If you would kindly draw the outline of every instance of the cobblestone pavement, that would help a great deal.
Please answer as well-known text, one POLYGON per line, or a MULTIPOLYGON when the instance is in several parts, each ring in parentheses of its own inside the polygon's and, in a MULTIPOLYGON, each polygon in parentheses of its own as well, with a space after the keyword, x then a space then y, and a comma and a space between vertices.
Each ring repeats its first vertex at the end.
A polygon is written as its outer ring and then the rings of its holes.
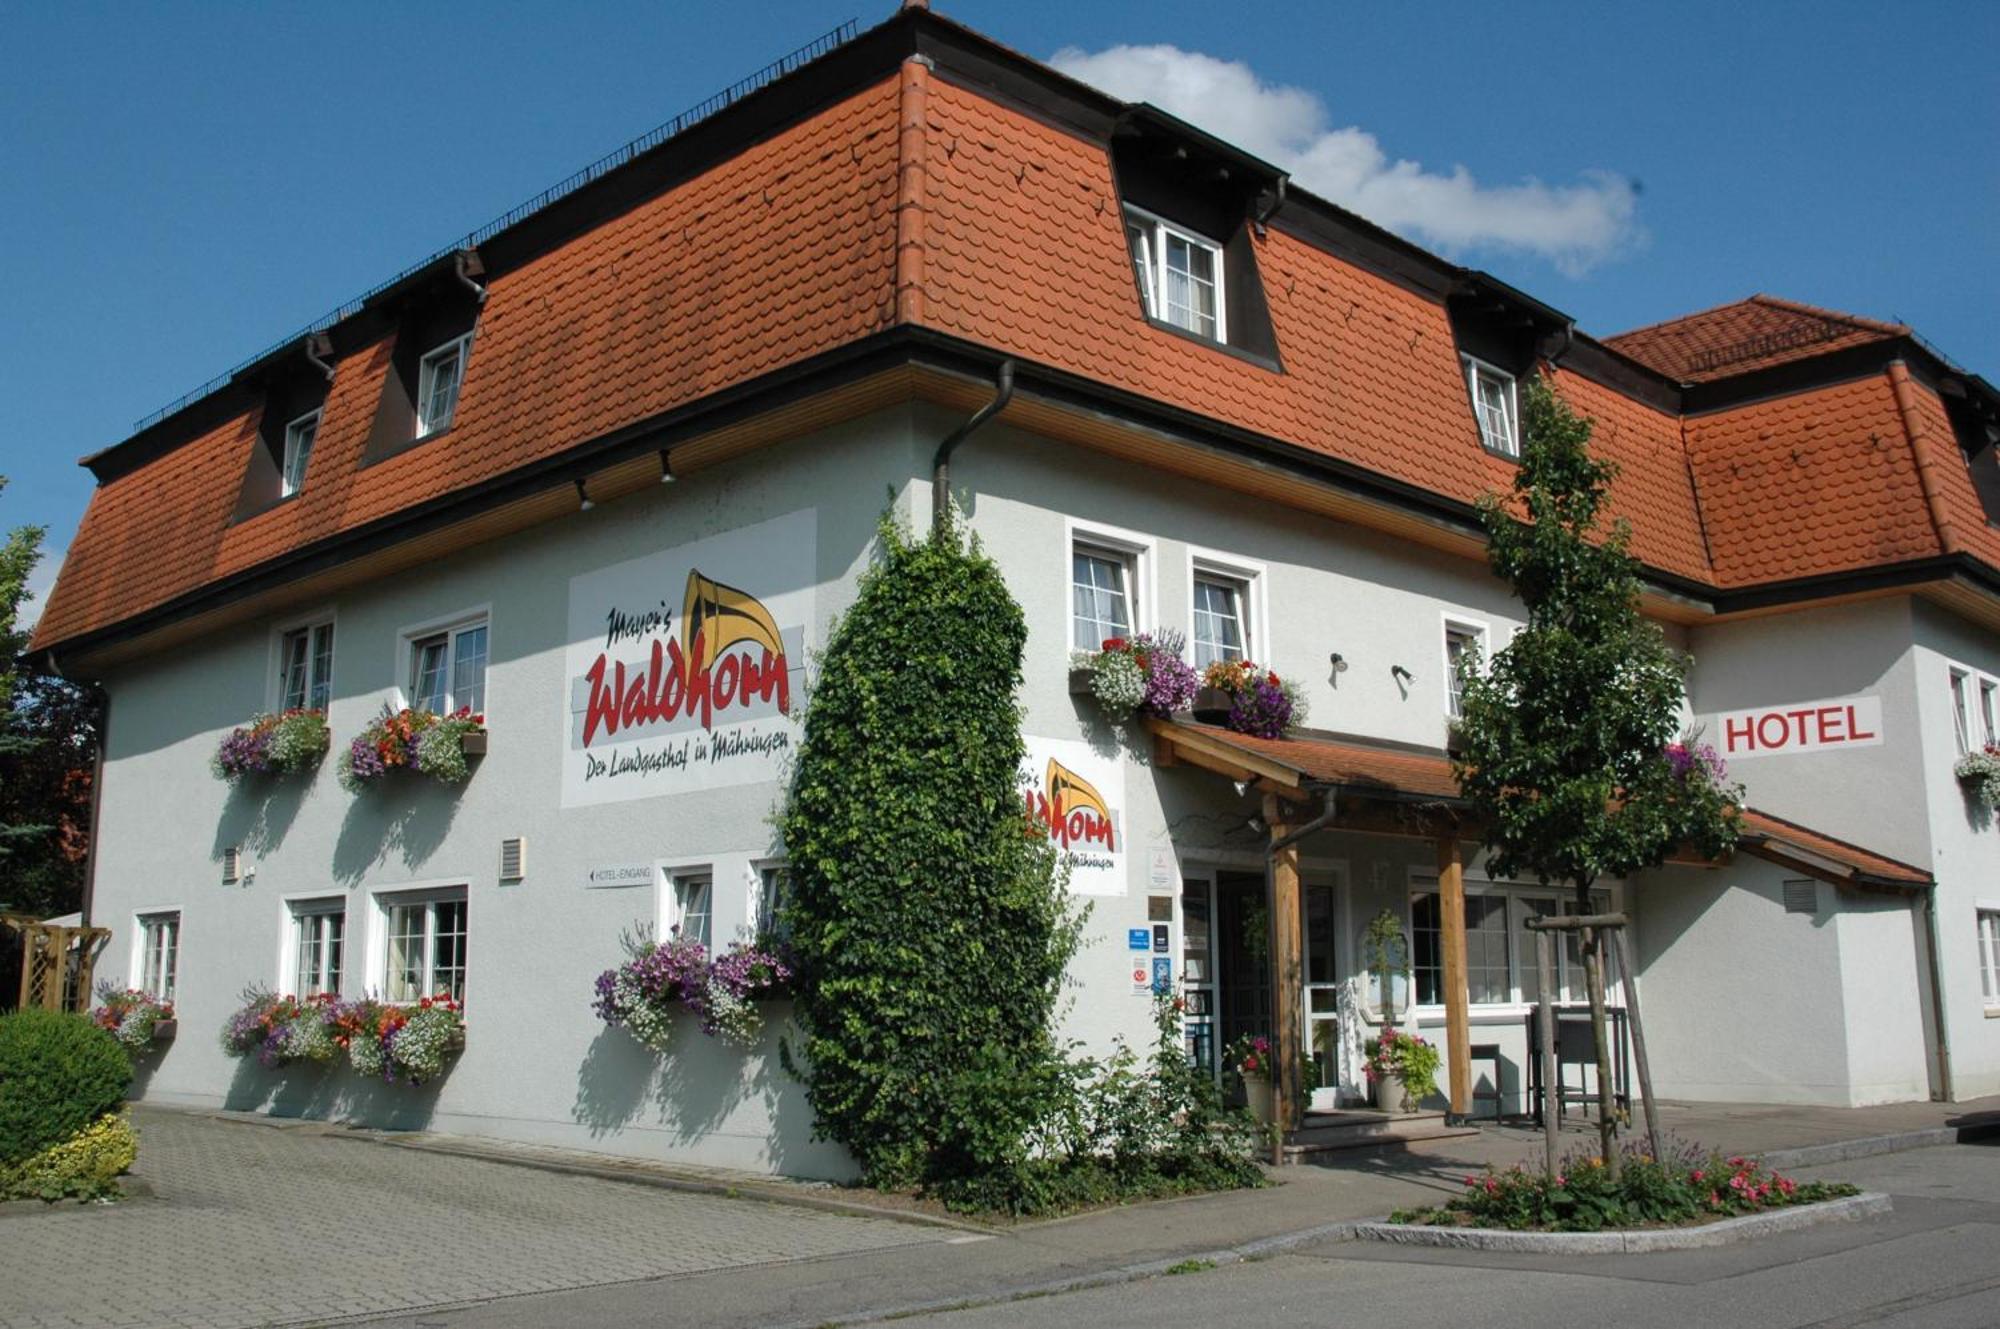
POLYGON ((173 1325, 223 1327, 296 1324, 751 1265, 848 1255, 947 1240, 949 1231, 573 1176, 391 1147, 301 1130, 216 1120, 191 1114, 140 1110, 141 1174, 157 1190, 157 1199, 0 1216, 0 1326, 11 1329, 173 1325))

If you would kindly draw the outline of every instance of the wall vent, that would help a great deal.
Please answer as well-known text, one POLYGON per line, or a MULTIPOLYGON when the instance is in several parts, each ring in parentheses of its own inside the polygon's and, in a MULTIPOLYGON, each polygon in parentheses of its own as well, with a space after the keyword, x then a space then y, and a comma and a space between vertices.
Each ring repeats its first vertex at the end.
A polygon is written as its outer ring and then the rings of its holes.
POLYGON ((222 859, 222 879, 224 884, 238 884, 242 879, 240 846, 231 845, 224 849, 222 859))
POLYGON ((511 837, 501 841, 499 879, 503 882, 517 882, 523 880, 525 873, 525 837, 511 837))
POLYGON ((1783 898, 1784 908, 1787 913, 1815 915, 1818 911, 1818 882, 1808 879, 1783 881, 1783 898))

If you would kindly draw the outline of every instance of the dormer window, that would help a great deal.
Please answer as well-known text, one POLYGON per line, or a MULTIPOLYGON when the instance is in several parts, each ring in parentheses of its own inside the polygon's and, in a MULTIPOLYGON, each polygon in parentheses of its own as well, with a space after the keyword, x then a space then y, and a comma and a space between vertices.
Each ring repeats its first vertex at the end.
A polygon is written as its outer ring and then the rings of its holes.
POLYGON ((416 434, 420 438, 446 430, 452 422, 471 338, 469 333, 442 345, 422 357, 420 364, 416 434))
POLYGON ((301 491, 320 420, 320 411, 314 410, 293 420, 286 427, 283 442, 280 497, 289 497, 301 491))
POLYGON ((1142 303, 1147 315, 1193 334, 1219 342, 1227 342, 1222 245, 1137 208, 1125 208, 1126 228, 1142 303))
POLYGON ((1464 368, 1482 444, 1488 451, 1517 460, 1520 456, 1517 389, 1515 377, 1477 359, 1464 357, 1464 368))

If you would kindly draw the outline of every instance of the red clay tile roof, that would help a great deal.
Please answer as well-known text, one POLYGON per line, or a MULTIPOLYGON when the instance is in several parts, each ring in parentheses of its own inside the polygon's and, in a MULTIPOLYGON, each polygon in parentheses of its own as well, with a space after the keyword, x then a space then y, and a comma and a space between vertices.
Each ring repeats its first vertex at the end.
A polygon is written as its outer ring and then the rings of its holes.
MULTIPOLYGON (((1321 249, 1280 224, 1250 232, 1283 371, 1149 324, 1138 306, 1108 148, 910 64, 490 282, 454 424, 445 436, 365 468, 359 464, 394 349, 386 339, 341 358, 302 495, 243 521, 230 521, 259 425, 251 411, 101 484, 93 497, 34 637, 38 648, 74 640, 300 549, 588 443, 665 411, 899 324, 919 326, 1326 457, 1461 504, 1511 485, 1516 468, 1481 449, 1444 303, 1321 249)), ((1986 524, 1937 394, 1921 383, 1878 376, 1686 419, 1567 369, 1553 371, 1556 388, 1598 423, 1598 446, 1621 466, 1611 508, 1633 524, 1632 551, 1654 569, 1702 586, 1733 587, 1961 551, 2000 566, 2000 538, 1986 524)), ((1903 334, 1903 329, 1760 297, 1612 339, 1619 351, 1677 374, 1716 375, 1903 334), (1698 367, 1761 337, 1753 358, 1698 367)))
POLYGON ((1853 346, 1910 335, 1907 328, 1759 294, 1734 303, 1708 309, 1604 338, 1604 344, 1680 382, 1705 382, 1853 346))
MULTIPOLYGON (((1208 745, 1217 744, 1296 772, 1305 783, 1340 787, 1347 791, 1420 799, 1456 799, 1459 793, 1449 758, 1442 753, 1396 749, 1342 738, 1299 735, 1278 739, 1257 738, 1216 726, 1177 719, 1153 724, 1153 730, 1170 740, 1188 735, 1208 745)), ((1934 883, 1929 872, 1752 808, 1743 808, 1739 825, 1739 843, 1745 851, 1782 859, 1804 869, 1834 866, 1836 875, 1864 884, 1922 887, 1934 883)))
POLYGON ((133 615, 308 543, 499 474, 739 381, 879 330, 893 320, 896 80, 889 78, 490 283, 452 429, 438 438, 364 469, 359 465, 393 349, 388 340, 340 360, 301 495, 245 521, 229 524, 259 425, 254 413, 233 420, 96 489, 35 633, 36 646, 56 643, 133 615))

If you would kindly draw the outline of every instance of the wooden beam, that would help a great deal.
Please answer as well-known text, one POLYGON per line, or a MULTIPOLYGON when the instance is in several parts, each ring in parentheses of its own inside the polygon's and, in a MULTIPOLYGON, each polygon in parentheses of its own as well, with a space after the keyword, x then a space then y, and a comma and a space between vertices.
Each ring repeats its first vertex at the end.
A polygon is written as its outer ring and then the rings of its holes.
MULTIPOLYGON (((1300 1056, 1302 1028, 1302 900, 1299 847, 1295 844, 1277 850, 1272 858, 1271 913, 1273 932, 1272 968, 1274 1024, 1278 1055, 1274 1080, 1276 1119, 1281 1132, 1296 1129, 1302 1068, 1300 1056)), ((1293 829, 1284 821, 1288 808, 1275 794, 1265 795, 1262 812, 1274 845, 1293 829)))
POLYGON ((1438 873, 1442 927, 1442 976, 1445 992, 1449 1113, 1461 1120, 1469 1115, 1471 1103, 1471 1080, 1468 970, 1463 859, 1456 826, 1446 826, 1437 841, 1438 873))
POLYGON ((1198 765, 1197 754, 1222 761, 1265 778, 1286 789, 1302 789, 1305 782, 1303 773, 1290 766, 1208 735, 1155 717, 1148 717, 1145 723, 1151 732, 1172 742, 1183 759, 1198 765))

